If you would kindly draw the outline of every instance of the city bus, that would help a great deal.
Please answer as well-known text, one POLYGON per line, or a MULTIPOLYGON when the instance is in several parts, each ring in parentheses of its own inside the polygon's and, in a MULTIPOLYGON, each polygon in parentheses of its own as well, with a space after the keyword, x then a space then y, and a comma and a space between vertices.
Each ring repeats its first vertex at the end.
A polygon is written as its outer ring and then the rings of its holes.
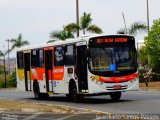
POLYGON ((23 48, 17 49, 17 65, 16 69, 17 75, 17 89, 27 91, 32 91, 36 99, 44 99, 48 98, 50 94, 64 94, 71 99, 76 102, 82 100, 84 96, 103 95, 110 95, 112 100, 119 100, 122 92, 128 91, 139 90, 139 81, 137 67, 137 55, 135 45, 135 39, 133 36, 116 34, 114 35, 89 35, 71 39, 67 39, 64 41, 58 40, 54 40, 41 45, 34 46, 23 48))

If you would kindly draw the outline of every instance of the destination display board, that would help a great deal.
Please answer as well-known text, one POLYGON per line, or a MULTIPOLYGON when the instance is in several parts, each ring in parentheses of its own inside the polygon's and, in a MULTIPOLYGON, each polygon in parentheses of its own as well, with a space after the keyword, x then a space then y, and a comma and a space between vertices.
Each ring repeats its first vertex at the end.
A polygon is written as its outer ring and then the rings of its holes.
POLYGON ((108 46, 121 45, 123 46, 124 45, 134 44, 134 40, 135 41, 133 37, 131 36, 121 36, 123 35, 120 36, 116 35, 118 36, 113 35, 115 36, 109 36, 95 37, 90 39, 89 42, 89 46, 93 46, 102 45, 108 46))

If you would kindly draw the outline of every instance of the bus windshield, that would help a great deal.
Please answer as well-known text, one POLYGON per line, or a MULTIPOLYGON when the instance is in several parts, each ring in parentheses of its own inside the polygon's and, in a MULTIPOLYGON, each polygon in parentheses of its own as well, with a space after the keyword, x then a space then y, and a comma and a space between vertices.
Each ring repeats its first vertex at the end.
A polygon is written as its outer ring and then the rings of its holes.
POLYGON ((131 70, 136 68, 136 50, 128 47, 129 46, 117 47, 106 47, 102 46, 104 47, 91 47, 89 51, 90 51, 89 63, 89 67, 91 71, 102 72, 115 72, 120 71, 131 70))

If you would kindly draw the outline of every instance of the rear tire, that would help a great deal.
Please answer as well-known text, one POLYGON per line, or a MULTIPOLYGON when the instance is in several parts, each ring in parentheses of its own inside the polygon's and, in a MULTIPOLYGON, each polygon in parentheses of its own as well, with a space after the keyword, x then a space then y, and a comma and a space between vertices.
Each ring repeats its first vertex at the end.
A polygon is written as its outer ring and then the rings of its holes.
POLYGON ((40 99, 43 100, 48 100, 49 98, 49 94, 47 93, 40 93, 40 99))
POLYGON ((40 99, 41 98, 39 86, 38 82, 35 82, 33 85, 33 90, 35 98, 36 99, 40 99))
POLYGON ((40 93, 39 85, 38 82, 35 82, 33 85, 33 90, 35 98, 35 99, 40 100, 45 100, 49 99, 49 94, 47 93, 40 93))
POLYGON ((113 101, 119 101, 121 97, 121 92, 112 92, 111 91, 110 96, 113 101))

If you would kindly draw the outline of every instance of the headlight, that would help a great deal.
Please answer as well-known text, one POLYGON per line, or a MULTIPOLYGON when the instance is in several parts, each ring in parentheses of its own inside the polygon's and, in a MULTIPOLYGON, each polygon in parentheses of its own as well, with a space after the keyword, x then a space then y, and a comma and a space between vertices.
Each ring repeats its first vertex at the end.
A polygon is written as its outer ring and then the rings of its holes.
POLYGON ((93 78, 90 80, 94 81, 97 79, 93 78))

